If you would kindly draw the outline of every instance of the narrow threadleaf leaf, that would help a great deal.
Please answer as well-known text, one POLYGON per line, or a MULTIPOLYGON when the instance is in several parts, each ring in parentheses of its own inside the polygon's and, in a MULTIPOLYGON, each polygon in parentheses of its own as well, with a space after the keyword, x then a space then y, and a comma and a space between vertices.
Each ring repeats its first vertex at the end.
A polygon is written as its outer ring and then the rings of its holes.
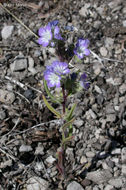
POLYGON ((72 136, 65 138, 63 142, 62 141, 62 145, 63 145, 68 142, 72 140, 74 137, 75 136, 72 136))
POLYGON ((69 113, 66 118, 68 121, 73 117, 73 113, 76 107, 76 104, 74 104, 69 112, 69 113))
POLYGON ((73 130, 72 124, 70 124, 69 129, 69 136, 72 136, 73 130))
POLYGON ((63 130, 68 126, 71 124, 72 124, 75 119, 76 118, 72 118, 72 119, 63 125, 62 128, 63 130))
POLYGON ((58 117, 56 118, 61 118, 61 114, 54 109, 49 103, 45 97, 46 96, 42 95, 43 100, 48 109, 58 117))
POLYGON ((44 81, 44 87, 46 91, 46 92, 50 98, 51 98, 52 102, 60 104, 62 103, 57 99, 55 99, 57 98, 53 96, 50 91, 47 85, 46 80, 42 80, 44 81))

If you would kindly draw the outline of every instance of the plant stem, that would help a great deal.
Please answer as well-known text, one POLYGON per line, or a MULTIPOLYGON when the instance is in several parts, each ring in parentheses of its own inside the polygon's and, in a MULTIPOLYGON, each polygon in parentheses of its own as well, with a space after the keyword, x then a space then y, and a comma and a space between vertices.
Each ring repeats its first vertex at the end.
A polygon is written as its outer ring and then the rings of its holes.
POLYGON ((65 114, 65 110, 66 102, 66 97, 67 97, 65 93, 64 83, 62 87, 63 99, 63 104, 62 102, 63 108, 63 114, 65 114))

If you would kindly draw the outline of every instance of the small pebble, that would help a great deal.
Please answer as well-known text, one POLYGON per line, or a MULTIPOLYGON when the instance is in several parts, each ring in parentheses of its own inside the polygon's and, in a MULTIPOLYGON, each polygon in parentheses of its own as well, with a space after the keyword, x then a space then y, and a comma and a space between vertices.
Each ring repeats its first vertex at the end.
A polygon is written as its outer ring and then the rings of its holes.
POLYGON ((0 102, 7 104, 12 104, 14 102, 15 98, 15 97, 14 93, 9 91, 0 89, 0 102))
POLYGON ((8 26, 4 26, 4 27, 1 32, 1 34, 2 38, 6 40, 6 39, 10 37, 13 31, 14 27, 15 26, 12 25, 8 26))
POLYGON ((108 52, 106 48, 105 47, 101 47, 100 50, 100 52, 103 57, 107 56, 108 52))
POLYGON ((71 182, 70 183, 67 187, 67 190, 85 190, 83 188, 80 184, 75 181, 71 182))
POLYGON ((86 156, 90 158, 93 158, 95 155, 95 153, 90 151, 88 152, 86 152, 86 156))
POLYGON ((126 164, 126 147, 122 148, 121 156, 122 164, 126 164))
POLYGON ((21 145, 19 149, 19 152, 29 152, 33 150, 31 146, 29 145, 21 145))
POLYGON ((48 156, 50 157, 46 158, 46 162, 50 164, 53 164, 54 161, 55 163, 56 159, 52 156, 48 156))

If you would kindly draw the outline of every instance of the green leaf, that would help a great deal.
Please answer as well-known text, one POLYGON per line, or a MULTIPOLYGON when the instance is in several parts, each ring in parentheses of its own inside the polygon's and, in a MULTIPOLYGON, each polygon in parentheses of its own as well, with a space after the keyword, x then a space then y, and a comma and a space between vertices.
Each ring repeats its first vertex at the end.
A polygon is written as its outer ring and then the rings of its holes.
POLYGON ((48 109, 58 117, 56 118, 61 118, 61 114, 54 109, 49 103, 45 97, 46 96, 42 95, 43 100, 48 109))
POLYGON ((77 57, 79 56, 76 55, 74 56, 75 60, 74 58, 75 63, 82 63, 82 60, 77 57))
POLYGON ((63 130, 68 126, 74 122, 75 118, 72 118, 72 119, 63 125, 62 128, 63 130))
POLYGON ((44 81, 44 87, 48 95, 51 99, 53 103, 56 103, 61 104, 60 100, 56 99, 57 98, 53 96, 50 91, 47 85, 46 80, 42 80, 44 81))
POLYGON ((66 117, 67 121, 71 120, 72 116, 73 118, 73 113, 75 109, 77 104, 75 103, 72 107, 70 111, 69 112, 69 113, 66 117))
POLYGON ((70 137, 65 138, 62 143, 62 146, 66 143, 70 141, 75 137, 72 136, 68 136, 70 137))
POLYGON ((72 136, 73 130, 72 124, 70 124, 69 129, 69 137, 72 136))

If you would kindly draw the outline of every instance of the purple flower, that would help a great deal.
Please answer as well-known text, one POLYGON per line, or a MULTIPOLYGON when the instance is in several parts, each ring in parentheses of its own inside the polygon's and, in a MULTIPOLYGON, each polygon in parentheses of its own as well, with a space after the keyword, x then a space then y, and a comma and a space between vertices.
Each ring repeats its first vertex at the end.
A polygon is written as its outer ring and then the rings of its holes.
POLYGON ((74 50, 74 54, 77 55, 81 60, 84 56, 84 55, 88 56, 90 54, 90 50, 88 49, 87 48, 89 44, 89 40, 87 39, 79 39, 76 45, 76 48, 74 50))
POLYGON ((54 70, 54 72, 58 74, 59 75, 64 75, 69 73, 70 71, 68 67, 68 64, 64 62, 56 61, 55 60, 52 64, 52 66, 54 70))
POLYGON ((58 89, 60 86, 60 84, 61 76, 58 75, 53 72, 50 71, 46 72, 45 76, 44 77, 44 78, 47 82, 48 87, 55 87, 55 85, 58 89))
POLYGON ((59 22, 58 20, 55 20, 50 22, 49 21, 48 26, 50 26, 54 34, 54 38, 60 40, 64 39, 61 37, 61 36, 59 27, 57 26, 59 22))
POLYGON ((38 43, 43 46, 45 47, 49 45, 50 40, 52 40, 53 35, 52 34, 51 27, 47 25, 48 26, 39 29, 38 33, 40 37, 38 40, 38 43))
POLYGON ((86 89, 86 91, 89 87, 89 82, 86 81, 87 77, 88 76, 84 73, 83 73, 80 78, 80 85, 81 87, 86 89))
POLYGON ((54 87, 56 86, 57 88, 60 87, 61 83, 60 85, 61 78, 62 80, 62 75, 68 74, 70 71, 68 67, 68 64, 64 62, 56 61, 55 60, 52 64, 52 65, 46 67, 46 69, 44 73, 44 78, 47 82, 48 87, 54 87))
POLYGON ((58 40, 63 40, 62 36, 61 38, 60 30, 58 26, 57 25, 54 29, 54 38, 58 40))
POLYGON ((59 22, 58 20, 55 20, 50 22, 49 21, 48 26, 50 26, 51 28, 57 26, 59 22))

